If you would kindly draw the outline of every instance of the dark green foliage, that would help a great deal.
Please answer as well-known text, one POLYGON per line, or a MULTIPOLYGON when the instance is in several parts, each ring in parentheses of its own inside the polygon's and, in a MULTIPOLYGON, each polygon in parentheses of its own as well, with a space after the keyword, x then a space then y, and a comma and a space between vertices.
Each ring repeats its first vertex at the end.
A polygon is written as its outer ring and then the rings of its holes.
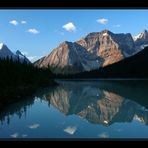
POLYGON ((6 104, 8 104, 15 101, 16 100, 20 99, 25 96, 29 95, 36 91, 38 88, 54 85, 55 83, 53 79, 53 75, 48 67, 48 69, 43 69, 35 67, 31 64, 27 64, 26 62, 22 63, 20 63, 20 60, 13 61, 12 59, 7 58, 5 59, 0 59, 0 108, 6 104))

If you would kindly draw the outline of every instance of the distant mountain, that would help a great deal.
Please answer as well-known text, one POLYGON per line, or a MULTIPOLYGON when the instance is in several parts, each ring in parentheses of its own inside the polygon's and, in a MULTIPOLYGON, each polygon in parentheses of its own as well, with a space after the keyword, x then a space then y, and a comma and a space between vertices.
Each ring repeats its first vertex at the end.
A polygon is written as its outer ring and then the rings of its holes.
POLYGON ((5 44, 1 43, 0 44, 0 57, 1 59, 6 58, 12 58, 13 60, 17 60, 19 58, 20 61, 22 62, 26 61, 27 63, 31 63, 28 58, 24 55, 18 50, 17 49, 16 53, 13 53, 5 44))
POLYGON ((35 62, 34 65, 38 67, 50 67, 53 72, 59 74, 69 74, 82 72, 87 71, 89 71, 110 65, 118 62, 128 57, 132 56, 143 49, 144 47, 148 45, 147 34, 148 34, 146 30, 142 33, 136 37, 132 37, 130 33, 124 34, 125 33, 115 34, 108 30, 104 30, 100 32, 94 32, 89 34, 85 37, 75 42, 70 42, 66 41, 60 44, 57 48, 53 49, 51 53, 35 62))
POLYGON ((10 57, 15 58, 16 58, 15 54, 4 44, 2 43, 0 43, 0 58, 6 58, 7 57, 12 58, 10 57))
POLYGON ((146 30, 144 30, 144 31, 137 35, 133 37, 135 42, 135 47, 136 45, 137 49, 139 49, 139 50, 144 48, 144 47, 148 46, 148 31, 146 30), (141 48, 139 48, 139 47, 140 47, 141 48))
POLYGON ((31 63, 27 57, 22 53, 20 52, 22 51, 17 50, 15 55, 20 59, 20 61, 24 62, 25 60, 27 63, 31 63))

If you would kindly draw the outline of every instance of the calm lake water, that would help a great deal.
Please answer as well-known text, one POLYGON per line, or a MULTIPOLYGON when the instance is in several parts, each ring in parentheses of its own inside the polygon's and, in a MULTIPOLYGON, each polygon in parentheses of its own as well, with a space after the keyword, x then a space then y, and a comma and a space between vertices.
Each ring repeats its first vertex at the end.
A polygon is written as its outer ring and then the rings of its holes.
POLYGON ((102 81, 94 80, 92 81, 59 81, 60 85, 52 88, 45 89, 38 92, 33 96, 21 102, 14 104, 7 108, 2 112, 0 112, 0 138, 99 138, 148 138, 148 81, 102 81))

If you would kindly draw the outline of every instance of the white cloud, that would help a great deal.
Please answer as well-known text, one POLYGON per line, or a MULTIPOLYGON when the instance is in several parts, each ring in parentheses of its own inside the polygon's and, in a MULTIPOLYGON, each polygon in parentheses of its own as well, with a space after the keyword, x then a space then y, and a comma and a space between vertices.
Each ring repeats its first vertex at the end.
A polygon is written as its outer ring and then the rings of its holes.
POLYGON ((31 129, 36 129, 41 125, 37 123, 27 126, 31 129))
POLYGON ((108 23, 108 19, 102 18, 100 19, 98 19, 97 22, 101 24, 106 25, 108 23))
POLYGON ((13 137, 11 138, 17 138, 19 134, 17 133, 15 133, 9 136, 13 137))
POLYGON ((71 32, 76 30, 76 25, 75 27, 74 23, 70 22, 66 24, 61 27, 63 28, 67 31, 71 32))
POLYGON ((21 24, 27 24, 27 22, 23 20, 22 19, 21 24))
POLYGON ((9 20, 9 23, 15 26, 19 25, 17 24, 19 23, 15 20, 11 20, 10 22, 9 20))
POLYGON ((115 25, 113 26, 115 27, 121 27, 121 25, 119 24, 115 25))
POLYGON ((105 132, 102 133, 98 135, 100 138, 109 138, 109 135, 105 132))
POLYGON ((28 28, 28 32, 33 34, 37 34, 40 33, 37 29, 33 28, 29 29, 28 28))
POLYGON ((68 126, 68 127, 64 129, 64 133, 65 132, 72 135, 76 132, 77 128, 75 127, 68 126))

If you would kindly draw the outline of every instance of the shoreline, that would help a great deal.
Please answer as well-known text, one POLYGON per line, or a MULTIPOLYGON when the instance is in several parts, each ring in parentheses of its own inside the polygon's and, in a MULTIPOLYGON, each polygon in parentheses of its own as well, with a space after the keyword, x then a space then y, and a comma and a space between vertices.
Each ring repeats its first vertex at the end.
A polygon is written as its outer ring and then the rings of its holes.
POLYGON ((32 86, 28 87, 25 91, 25 87, 21 89, 21 92, 18 88, 16 89, 15 87, 14 91, 11 92, 12 93, 16 93, 18 91, 19 93, 11 95, 6 95, 10 93, 10 89, 6 90, 7 94, 3 97, 0 98, 1 99, 0 101, 1 101, 0 104, 0 111, 7 107, 8 106, 14 103, 16 103, 25 99, 30 96, 32 96, 38 91, 41 89, 44 89, 48 87, 49 89, 49 87, 53 87, 59 85, 56 81, 53 81, 52 84, 48 84, 50 85, 35 87, 37 86, 32 86), (1 100, 5 100, 5 101, 2 102, 1 100))
POLYGON ((148 77, 147 79, 143 78, 145 79, 135 78, 131 79, 133 78, 88 78, 90 79, 84 78, 85 79, 82 78, 78 79, 80 78, 76 79, 68 79, 62 78, 64 79, 60 78, 62 79, 56 79, 54 80, 63 81, 61 80, 68 81, 107 81, 105 80, 112 81, 112 80, 119 81, 124 81, 128 80, 133 81, 138 81, 136 80, 141 81, 148 81, 148 77))

